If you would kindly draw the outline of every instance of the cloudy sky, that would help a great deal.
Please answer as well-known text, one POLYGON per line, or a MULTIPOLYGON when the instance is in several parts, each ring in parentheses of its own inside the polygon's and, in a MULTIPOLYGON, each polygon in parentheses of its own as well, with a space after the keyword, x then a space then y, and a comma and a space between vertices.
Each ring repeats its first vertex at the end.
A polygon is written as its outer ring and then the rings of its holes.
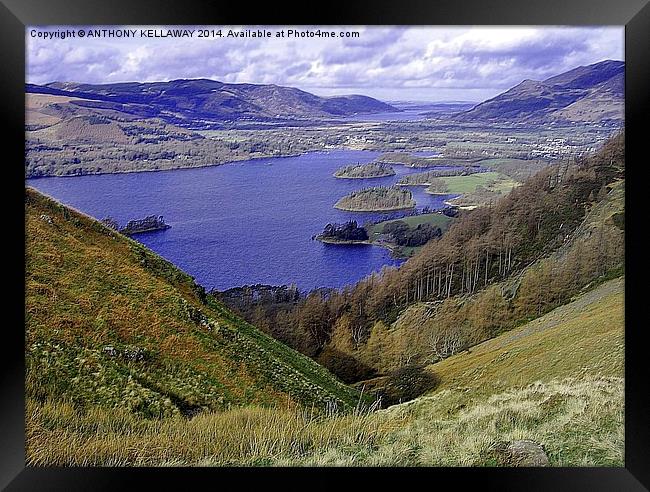
MULTIPOLYGON (((259 83, 292 86, 321 95, 346 94, 363 94, 390 101, 437 101, 450 100, 479 101, 493 96, 526 79, 541 80, 578 66, 609 59, 624 60, 624 31, 622 27, 426 27, 422 28, 386 27, 325 27, 329 31, 359 31, 358 38, 218 38, 180 38, 101 38, 44 39, 34 36, 35 32, 55 32, 67 29, 78 30, 80 26, 51 26, 47 28, 27 27, 27 82, 41 84, 58 81, 97 83, 135 81, 164 81, 182 78, 207 78, 234 83, 259 83)), ((93 26, 99 28, 122 29, 167 29, 167 26, 93 26)), ((200 26, 199 28, 218 29, 225 35, 228 30, 259 29, 255 27, 200 26)), ((317 27, 298 27, 294 29, 316 31, 317 27)), ((274 33, 287 27, 266 28, 274 33)))

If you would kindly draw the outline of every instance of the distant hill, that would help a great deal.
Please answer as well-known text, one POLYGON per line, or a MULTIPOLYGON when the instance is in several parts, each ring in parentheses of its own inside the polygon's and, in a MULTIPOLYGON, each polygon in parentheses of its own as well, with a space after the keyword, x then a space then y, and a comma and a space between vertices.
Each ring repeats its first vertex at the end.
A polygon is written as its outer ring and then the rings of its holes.
POLYGON ((190 416, 202 410, 219 410, 252 404, 267 406, 303 405, 307 407, 349 409, 359 404, 359 394, 339 381, 315 362, 262 333, 236 316, 194 283, 192 278, 140 244, 104 226, 95 220, 60 204, 28 188, 25 197, 27 251, 26 258, 26 393, 27 399, 71 402, 80 409, 93 405, 109 409, 120 408, 145 417, 180 415, 190 416))
POLYGON ((68 82, 56 82, 44 85, 26 84, 26 92, 72 97, 83 100, 73 102, 80 106, 114 110, 143 117, 158 117, 170 123, 186 125, 203 120, 263 120, 342 117, 362 113, 392 112, 400 110, 373 98, 361 95, 322 97, 294 88, 275 85, 243 84, 231 84, 205 79, 182 79, 166 82, 142 83, 135 82, 97 85, 68 82))
POLYGON ((454 119, 458 121, 490 121, 548 123, 595 122, 593 123, 620 122, 624 120, 624 78, 625 64, 621 61, 606 60, 589 66, 582 66, 542 81, 526 80, 505 92, 476 106, 470 110, 455 114, 454 119))

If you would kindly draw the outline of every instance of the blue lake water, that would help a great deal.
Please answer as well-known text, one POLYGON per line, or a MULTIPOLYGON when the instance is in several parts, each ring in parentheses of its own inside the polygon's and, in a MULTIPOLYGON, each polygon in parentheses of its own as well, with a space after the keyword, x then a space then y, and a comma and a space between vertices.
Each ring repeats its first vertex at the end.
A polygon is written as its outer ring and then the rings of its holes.
POLYGON ((351 121, 412 121, 425 119, 431 116, 427 115, 427 110, 414 109, 407 109, 397 112, 367 113, 359 114, 347 117, 346 120, 351 121))
MULTIPOLYGON (((216 288, 221 290, 236 286, 259 283, 279 285, 295 283, 302 291, 320 287, 339 287, 353 283, 385 265, 398 265, 400 261, 392 258, 386 249, 368 245, 343 246, 326 244, 310 239, 328 223, 356 219, 359 223, 382 218, 387 214, 346 212, 332 208, 337 200, 351 191, 374 185, 391 185, 402 175, 423 171, 394 165, 397 175, 384 178, 350 180, 334 178, 332 174, 341 166, 372 161, 379 153, 375 152, 339 150, 326 153, 310 153, 295 157, 251 160, 211 167, 170 171, 43 178, 27 180, 27 184, 58 200, 98 219, 110 216, 123 225, 129 220, 151 215, 163 215, 171 229, 133 236, 138 240, 194 277, 197 282, 209 289, 216 288)), ((423 187, 411 187, 418 207, 443 208, 443 202, 454 195, 438 196, 426 194, 423 187)))

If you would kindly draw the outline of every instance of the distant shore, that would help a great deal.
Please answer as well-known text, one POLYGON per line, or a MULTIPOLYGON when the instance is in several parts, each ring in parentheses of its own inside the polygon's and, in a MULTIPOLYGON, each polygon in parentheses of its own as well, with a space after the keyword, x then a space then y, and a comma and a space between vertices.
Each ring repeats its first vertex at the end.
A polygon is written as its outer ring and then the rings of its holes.
POLYGON ((360 179, 358 180, 367 179, 381 178, 393 176, 396 174, 394 173, 386 173, 386 174, 367 176, 337 176, 335 173, 333 176, 338 179, 360 179))
POLYGON ((335 204, 334 208, 344 211, 355 212, 365 212, 369 213, 376 212, 386 212, 391 211, 406 210, 415 208, 415 204, 412 205, 389 208, 373 208, 365 209, 367 208, 362 209, 358 208, 348 208, 336 205, 335 204))

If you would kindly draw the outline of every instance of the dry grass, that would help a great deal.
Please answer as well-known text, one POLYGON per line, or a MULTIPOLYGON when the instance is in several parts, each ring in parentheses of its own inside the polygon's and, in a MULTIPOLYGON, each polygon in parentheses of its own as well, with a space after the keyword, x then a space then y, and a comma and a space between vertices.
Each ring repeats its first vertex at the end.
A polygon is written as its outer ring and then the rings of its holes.
POLYGON ((179 417, 160 420, 146 420, 120 409, 110 410, 94 407, 82 412, 67 402, 47 402, 41 405, 32 400, 27 405, 27 444, 28 464, 37 466, 52 465, 144 466, 151 465, 265 465, 284 460, 299 460, 308 455, 330 449, 343 449, 353 457, 355 450, 371 449, 388 426, 367 412, 358 412, 343 416, 326 415, 310 410, 250 407, 220 412, 201 414, 189 420, 179 417))
POLYGON ((108 410, 95 407, 82 412, 66 402, 28 403, 27 424, 28 465, 171 466, 490 466, 498 464, 492 452, 497 443, 518 439, 531 439, 543 445, 553 466, 623 466, 623 379, 590 377, 585 379, 568 378, 510 390, 465 406, 467 395, 463 390, 448 390, 376 413, 358 412, 343 416, 320 414, 306 410, 251 407, 199 415, 190 420, 179 417, 151 420, 139 418, 123 410, 108 410))
POLYGON ((436 395, 422 398, 387 410, 387 415, 405 419, 410 423, 392 436, 392 443, 374 457, 371 464, 387 464, 401 456, 405 464, 431 466, 492 466, 497 464, 492 451, 497 443, 521 439, 530 439, 542 445, 554 466, 622 466, 624 458, 623 394, 624 386, 622 378, 587 377, 583 379, 570 378, 543 383, 535 383, 524 388, 510 390, 468 405, 466 392, 461 390, 446 390, 436 395))

